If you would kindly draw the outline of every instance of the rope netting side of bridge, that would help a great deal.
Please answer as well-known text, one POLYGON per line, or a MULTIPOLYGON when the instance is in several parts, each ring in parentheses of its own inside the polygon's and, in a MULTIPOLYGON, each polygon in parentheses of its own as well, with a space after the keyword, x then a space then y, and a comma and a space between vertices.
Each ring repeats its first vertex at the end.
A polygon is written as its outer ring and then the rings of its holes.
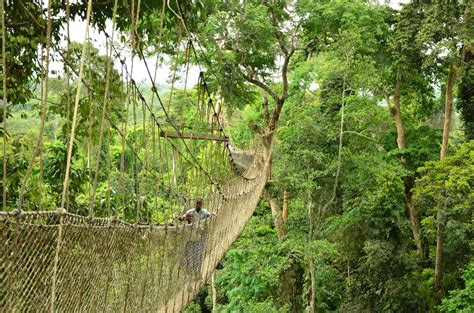
MULTIPOLYGON (((100 55, 90 37, 91 28, 92 0, 87 0, 87 13, 84 19, 85 37, 82 44, 70 42, 70 1, 59 11, 52 10, 51 1, 41 2, 47 23, 45 44, 41 47, 41 71, 38 76, 40 95, 38 100, 37 137, 34 142, 24 146, 26 135, 8 126, 16 120, 6 111, 16 106, 9 102, 9 63, 15 58, 6 54, 5 0, 0 0, 2 23, 2 136, 2 208, 0 215, 0 311, 11 312, 47 311, 56 312, 178 312, 187 304, 205 283, 229 247, 243 229, 254 210, 265 186, 269 164, 268 155, 255 146, 255 153, 245 155, 242 162, 232 160, 235 154, 224 131, 224 118, 219 88, 211 89, 206 81, 206 72, 200 65, 194 36, 189 32, 178 3, 174 12, 183 23, 181 32, 177 32, 177 47, 174 55, 167 56, 172 62, 170 78, 171 84, 165 95, 157 86, 156 79, 164 58, 157 47, 142 45, 137 29, 140 19, 140 0, 133 0, 127 5, 131 26, 128 34, 118 32, 115 21, 119 1, 115 0, 111 31, 97 30, 105 39, 105 55, 100 55), (60 97, 50 97, 50 62, 53 58, 63 65, 64 90, 60 97), (174 217, 194 207, 196 199, 202 199, 204 208, 214 215, 203 221, 191 223, 177 221, 174 217), (54 13, 65 16, 64 35, 67 45, 60 46, 51 36, 54 13), (139 64, 147 70, 147 83, 138 83, 134 71, 139 64), (197 82, 193 87, 188 79, 191 66, 200 67, 197 82), (64 125, 51 133, 50 119, 64 125), (157 58, 150 66, 150 55, 157 58)), ((163 0, 160 35, 166 10, 174 10, 163 0)))
POLYGON ((182 309, 195 295, 214 271, 215 266, 241 231, 252 214, 266 182, 266 171, 260 171, 254 179, 236 178, 225 186, 223 195, 215 193, 203 199, 210 211, 218 212, 216 216, 202 224, 168 226, 131 224, 112 218, 90 218, 69 213, 47 212, 25 212, 18 215, 2 214, 0 223, 2 248, 0 259, 0 278, 3 286, 0 290, 0 299, 6 311, 22 312, 32 310, 41 311, 52 310, 62 312, 78 311, 85 312, 103 311, 144 312, 176 312, 182 309), (52 285, 53 278, 57 284, 52 285))

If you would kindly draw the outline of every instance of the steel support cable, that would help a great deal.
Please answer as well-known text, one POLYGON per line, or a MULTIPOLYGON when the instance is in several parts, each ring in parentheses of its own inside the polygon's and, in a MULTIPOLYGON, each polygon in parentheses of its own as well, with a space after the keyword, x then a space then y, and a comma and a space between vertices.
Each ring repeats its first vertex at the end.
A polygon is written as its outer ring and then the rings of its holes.
MULTIPOLYGON (((186 149, 190 155, 194 162, 208 177, 212 184, 215 184, 220 192, 220 187, 214 180, 214 179, 210 173, 206 171, 191 151, 183 138, 181 133, 177 127, 172 123, 167 111, 157 91, 155 83, 152 75, 144 56, 142 49, 138 47, 139 52, 141 57, 144 61, 149 76, 152 82, 152 91, 156 96, 165 115, 171 126, 176 130, 182 141, 186 149)), ((163 131, 163 129, 157 118, 155 113, 151 109, 147 102, 142 93, 136 84, 135 80, 131 76, 126 65, 125 61, 117 53, 115 47, 114 49, 116 56, 124 67, 128 77, 130 77, 132 84, 136 89, 141 100, 144 102, 145 106, 152 116, 156 124, 161 131, 163 131)), ((183 154, 170 139, 166 137, 172 146, 177 149, 180 154, 184 156, 183 154)), ((104 31, 106 37, 110 38, 110 36, 104 31)), ((189 161, 186 157, 184 158, 189 161)))
MULTIPOLYGON (((144 163, 139 156, 138 152, 137 151, 136 152, 134 147, 126 138, 126 137, 116 124, 114 123, 112 118, 109 113, 106 112, 106 117, 108 121, 114 130, 116 130, 120 137, 124 139, 126 144, 130 149, 132 153, 136 156, 138 161, 143 164, 144 163)), ((169 192, 170 191, 177 196, 185 200, 189 200, 187 197, 176 192, 171 188, 167 188, 169 192)), ((160 181, 155 173, 153 173, 150 169, 146 168, 144 169, 148 171, 148 173, 152 176, 159 181, 160 181)), ((78 75, 78 72, 74 69, 70 63, 65 62, 66 65, 70 67, 70 68, 74 74, 78 75)), ((82 79, 82 83, 88 90, 93 88, 87 84, 88 83, 83 80, 82 79)), ((95 100, 98 105, 100 105, 100 101, 99 103, 97 99, 95 96, 95 100)), ((60 56, 64 57, 64 55, 60 52, 59 51, 60 56)), ((165 186, 163 185, 163 187, 167 187, 165 186)))

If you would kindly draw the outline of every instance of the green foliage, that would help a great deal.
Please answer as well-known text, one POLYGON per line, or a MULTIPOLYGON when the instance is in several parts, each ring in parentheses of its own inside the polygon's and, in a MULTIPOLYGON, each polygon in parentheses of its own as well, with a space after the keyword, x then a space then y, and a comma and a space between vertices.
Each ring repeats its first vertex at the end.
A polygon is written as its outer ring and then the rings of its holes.
POLYGON ((416 194, 419 201, 435 210, 439 209, 439 204, 452 209, 454 214, 459 213, 468 208, 469 204, 474 200, 473 186, 474 182, 474 141, 470 141, 462 145, 455 155, 451 156, 440 161, 435 161, 427 163, 420 171, 423 176, 417 180, 416 194))
MULTIPOLYGON (((7 66, 4 74, 7 78, 7 95, 9 105, 14 106, 25 103, 33 94, 31 86, 40 80, 43 76, 41 60, 42 47, 46 45, 46 29, 47 23, 45 9, 38 1, 20 2, 16 1, 5 5, 6 42, 6 55, 5 55, 7 66)), ((52 22, 52 40, 55 44, 60 40, 59 35, 60 23, 52 22)))
POLYGON ((427 162, 420 170, 422 176, 416 181, 415 196, 416 203, 425 213, 425 217, 422 222, 424 230, 429 241, 434 247, 436 226, 435 217, 440 214, 445 224, 444 256, 444 268, 445 272, 443 284, 446 288, 452 288, 460 284, 458 269, 464 267, 473 255, 472 242, 474 235, 472 227, 472 205, 474 201, 473 187, 474 183, 474 140, 463 144, 455 154, 440 161, 427 162))
MULTIPOLYGON (((441 132, 428 122, 431 114, 442 112, 447 68, 451 63, 458 65, 457 96, 455 102, 463 118, 466 138, 472 138, 472 47, 469 1, 413 1, 396 11, 372 1, 310 0, 286 1, 160 1, 142 0, 138 25, 139 46, 146 55, 164 51, 179 76, 187 59, 182 44, 191 37, 201 39, 195 47, 205 69, 206 86, 221 100, 225 100, 226 125, 236 147, 249 148, 258 140, 254 130, 265 128, 260 90, 248 81, 258 79, 274 93, 283 90, 278 73, 285 47, 294 45, 296 49, 288 68, 289 82, 288 94, 274 138, 272 181, 265 194, 280 204, 284 189, 289 192, 289 217, 285 223, 286 237, 278 241, 270 209, 262 201, 243 233, 223 260, 216 279, 218 312, 299 312, 307 310, 312 299, 318 312, 471 312, 473 305, 472 221, 474 166, 474 141, 451 145, 452 156, 438 162, 441 132), (440 294, 447 297, 438 306, 433 288, 435 242, 438 212, 445 221, 443 279, 440 294), (407 147, 401 151, 397 146, 395 125, 385 107, 394 92, 397 71, 401 76, 401 115, 407 147), (423 239, 430 250, 426 260, 421 261, 413 241, 412 229, 404 198, 412 193, 421 218, 423 239), (311 296, 311 283, 317 284, 313 300, 311 296)), ((180 182, 189 196, 212 188, 192 182, 197 171, 169 146, 162 149, 156 161, 144 149, 156 143, 150 131, 153 122, 143 117, 146 110, 137 98, 127 101, 126 84, 116 69, 111 70, 109 111, 101 147, 99 141, 108 59, 88 42, 84 78, 94 91, 82 86, 69 190, 69 211, 85 215, 93 204, 96 216, 114 215, 131 222, 168 222, 182 207, 169 187, 180 182), (90 203, 95 164, 99 168, 95 203, 90 203), (125 133, 125 142, 116 130, 114 124, 125 133)), ((7 189, 7 209, 13 209, 38 135, 39 82, 43 74, 39 55, 46 39, 45 8, 37 1, 10 1, 6 8, 7 30, 7 80, 10 109, 8 119, 7 180, 1 184, 7 189)), ((70 87, 63 77, 49 77, 49 111, 43 150, 28 182, 24 209, 58 208, 62 194, 67 144, 82 44, 72 42, 68 52, 72 66, 70 87)), ((168 116, 161 107, 153 107, 159 123, 173 122, 183 131, 212 132, 204 113, 211 108, 203 99, 203 84, 183 90, 160 88, 168 116)), ((218 165, 226 157, 217 144, 187 143, 198 161, 209 169, 216 180, 225 180, 227 171, 218 165)), ((113 0, 93 2, 93 23, 100 30, 113 15, 113 0)), ((131 30, 130 3, 119 1, 116 23, 125 43, 131 30)), ((60 28, 64 23, 64 1, 53 1, 53 50, 59 49, 60 28)), ((210 308, 209 291, 186 310, 195 313, 210 308)), ((73 2, 70 17, 84 20, 87 0, 73 2)), ((140 87, 147 101, 152 97, 149 84, 140 87)), ((270 112, 276 105, 269 96, 270 112)), ((182 151, 183 142, 173 142, 182 151)))
POLYGON ((464 270, 463 274, 463 278, 465 287, 461 289, 457 289, 450 291, 449 297, 443 300, 443 301, 439 308, 443 312, 461 312, 465 313, 470 312, 474 309, 474 262, 470 262, 466 269, 464 270))
POLYGON ((251 130, 250 126, 257 125, 262 126, 263 119, 261 111, 260 103, 250 103, 242 109, 235 111, 230 122, 236 125, 231 125, 230 130, 230 134, 234 144, 240 148, 248 148, 255 137, 255 133, 251 130))
POLYGON ((474 139, 474 105, 473 107, 474 99, 474 52, 466 49, 464 62, 464 66, 461 72, 461 79, 458 91, 458 98, 457 106, 461 113, 464 124, 464 130, 466 139, 470 140, 474 139))
POLYGON ((265 214, 257 219, 252 219, 244 232, 229 251, 223 262, 224 269, 220 272, 216 283, 221 291, 220 297, 224 297, 228 299, 225 311, 236 312, 234 311, 245 312, 251 307, 270 308, 278 304, 277 294, 276 292, 279 288, 279 279, 280 273, 287 267, 285 254, 280 249, 275 235, 275 231, 271 225, 271 215, 268 214, 268 208, 262 206, 257 209, 256 214, 265 214))
POLYGON ((340 38, 346 36, 346 32, 350 32, 350 36, 357 37, 357 41, 362 45, 352 47, 357 49, 357 54, 368 55, 377 51, 380 47, 380 42, 386 40, 387 34, 389 30, 386 22, 390 17, 389 11, 381 7, 370 5, 360 1, 323 1, 306 0, 297 2, 296 9, 302 17, 302 27, 304 31, 304 40, 308 45, 308 50, 318 52, 322 49, 331 49, 335 46, 340 45, 344 45, 345 41, 339 41, 340 38))

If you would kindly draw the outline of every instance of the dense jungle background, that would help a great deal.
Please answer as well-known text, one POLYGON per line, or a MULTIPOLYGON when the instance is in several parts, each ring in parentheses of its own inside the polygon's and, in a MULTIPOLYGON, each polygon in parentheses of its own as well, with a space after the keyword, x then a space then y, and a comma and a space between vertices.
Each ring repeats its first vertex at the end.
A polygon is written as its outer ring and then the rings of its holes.
MULTIPOLYGON (((201 43, 198 52, 210 88, 222 105, 219 116, 235 148, 252 151, 262 140, 273 147, 272 169, 264 195, 249 224, 220 263, 212 279, 185 312, 474 312, 473 210, 474 204, 474 32, 472 1, 414 1, 400 5, 372 1, 312 0, 246 0, 242 1, 208 0, 169 2, 141 0, 141 19, 134 24, 126 13, 133 1, 118 1, 117 29, 125 34, 134 28, 142 40, 137 44, 151 56, 158 50, 166 56, 161 59, 171 70, 169 81, 158 88, 171 109, 174 122, 188 121, 195 126, 203 121, 194 115, 193 102, 201 96, 200 84, 184 89, 172 76, 184 75, 189 60, 189 33, 201 43)), ((63 45, 65 17, 52 20, 51 50, 68 56, 71 66, 44 74, 41 59, 46 51, 46 7, 37 1, 5 1, 5 6, 8 113, 2 114, 2 135, 8 139, 6 181, 2 181, 7 209, 14 209, 40 131, 42 82, 49 80, 47 117, 40 161, 34 166, 23 205, 32 209, 59 207, 71 117, 71 104, 83 42, 63 45)), ((87 212, 93 175, 90 156, 102 150, 110 152, 98 175, 95 210, 97 217, 116 209, 119 217, 134 221, 137 204, 148 221, 163 222, 164 210, 169 216, 180 211, 164 201, 167 192, 153 198, 153 178, 135 166, 134 157, 118 135, 109 134, 99 147, 100 109, 95 100, 104 98, 104 79, 110 59, 89 41, 88 62, 83 74, 96 91, 93 95, 83 88, 69 195, 69 211, 80 214, 87 212), (142 177, 140 186, 135 185, 136 177, 142 177), (120 169, 130 175, 119 175, 120 169)), ((127 135, 131 142, 142 140, 137 136, 150 121, 142 120, 144 108, 137 105, 133 115, 125 115, 127 92, 123 74, 116 67, 111 72, 110 99, 111 120, 120 125, 129 120, 127 135)), ((100 31, 113 16, 113 1, 99 1, 93 5, 93 25, 100 31)), ((72 1, 70 14, 77 20, 84 19, 87 1, 72 1)), ((139 86, 147 100, 152 98, 151 85, 144 83, 139 86)), ((55 12, 63 11, 65 1, 52 1, 55 12)), ((145 141, 138 155, 145 159, 145 141)), ((156 108, 158 118, 165 119, 163 112, 156 108)), ((171 164, 166 173, 173 180, 171 164)))

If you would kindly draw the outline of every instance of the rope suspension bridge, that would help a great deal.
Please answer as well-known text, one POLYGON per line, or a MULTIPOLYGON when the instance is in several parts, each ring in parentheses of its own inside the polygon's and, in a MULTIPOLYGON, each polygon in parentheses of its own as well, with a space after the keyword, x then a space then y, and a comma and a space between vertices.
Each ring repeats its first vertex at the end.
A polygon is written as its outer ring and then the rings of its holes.
MULTIPOLYGON (((149 53, 142 50, 136 28, 139 18, 140 2, 131 1, 131 32, 125 47, 116 42, 115 21, 118 0, 115 0, 111 34, 101 31, 107 43, 106 56, 99 57, 90 40, 92 4, 89 0, 85 22, 85 38, 83 44, 68 43, 64 49, 54 48, 51 38, 53 14, 49 0, 47 10, 47 43, 42 49, 41 100, 39 104, 39 131, 35 147, 15 146, 15 134, 8 131, 7 118, 8 100, 4 2, 2 0, 2 26, 3 168, 2 172, 3 206, 0 215, 0 311, 11 312, 43 311, 58 312, 176 312, 182 310, 210 277, 219 261, 242 230, 256 207, 266 182, 269 154, 256 149, 251 163, 244 167, 235 163, 228 138, 224 132, 221 101, 218 90, 211 92, 204 71, 200 68, 198 82, 191 90, 187 90, 191 63, 200 64, 192 35, 178 47, 178 58, 184 59, 184 91, 175 88, 180 73, 175 66, 167 101, 159 92, 156 82, 160 61, 159 51, 155 51, 156 65, 154 71, 147 63, 149 53), (66 91, 59 104, 49 98, 49 74, 53 49, 64 65, 66 91), (193 207, 197 198, 203 199, 204 207, 215 215, 202 222, 189 224, 177 222, 172 217, 193 207), (47 119, 59 114, 65 122, 65 135, 58 146, 45 145, 47 119), (139 63, 146 65, 151 95, 145 95, 145 87, 134 80, 134 67, 139 63), (48 161, 55 150, 62 161, 53 172, 62 182, 56 185, 45 178, 52 165, 48 161), (29 149, 30 153, 24 169, 18 173, 13 156, 18 149, 29 149), (80 151, 85 151, 85 169, 81 171, 80 151), (18 188, 14 188, 11 176, 20 176, 18 188), (130 55, 123 56, 124 48, 128 48, 130 55)), ((67 38, 70 32, 69 16, 70 6, 66 0, 67 38)))

